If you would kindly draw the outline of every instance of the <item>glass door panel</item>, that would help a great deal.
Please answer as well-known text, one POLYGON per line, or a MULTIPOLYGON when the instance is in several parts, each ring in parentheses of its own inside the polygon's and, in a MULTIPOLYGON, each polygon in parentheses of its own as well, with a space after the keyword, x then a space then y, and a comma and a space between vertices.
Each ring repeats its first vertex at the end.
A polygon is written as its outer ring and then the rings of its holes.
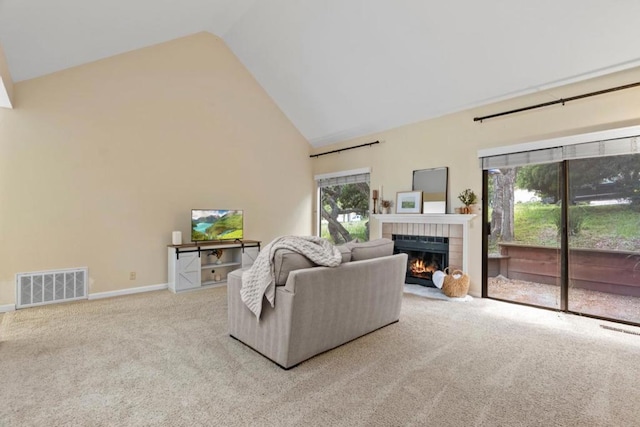
POLYGON ((570 205, 568 209, 569 280, 568 307, 569 311, 640 324, 640 155, 633 155, 602 157, 568 161, 568 168, 570 205))
POLYGON ((559 182, 561 163, 548 164, 488 170, 488 219, 490 223, 490 233, 488 241, 487 280, 487 297, 557 309, 561 308, 560 301, 561 266, 560 237, 561 202, 559 182))

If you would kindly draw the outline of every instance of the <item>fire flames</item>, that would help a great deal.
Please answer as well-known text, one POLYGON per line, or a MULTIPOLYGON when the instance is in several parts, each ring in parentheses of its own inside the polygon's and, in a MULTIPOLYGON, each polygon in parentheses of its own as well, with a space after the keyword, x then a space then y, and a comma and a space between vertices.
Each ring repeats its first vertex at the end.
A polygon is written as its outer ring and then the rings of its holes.
POLYGON ((414 275, 418 275, 428 273, 432 273, 433 271, 434 270, 421 259, 415 259, 411 261, 410 269, 412 274, 414 275))

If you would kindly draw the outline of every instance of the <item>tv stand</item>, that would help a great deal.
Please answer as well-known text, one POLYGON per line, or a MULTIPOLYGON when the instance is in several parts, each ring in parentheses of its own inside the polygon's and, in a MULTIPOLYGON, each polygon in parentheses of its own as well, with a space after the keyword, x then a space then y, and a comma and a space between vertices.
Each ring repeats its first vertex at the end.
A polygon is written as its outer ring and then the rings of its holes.
POLYGON ((168 245, 168 288, 175 293, 190 290, 221 286, 225 285, 227 274, 235 269, 251 267, 260 249, 260 241, 236 239, 232 241, 195 242, 179 245, 168 245))

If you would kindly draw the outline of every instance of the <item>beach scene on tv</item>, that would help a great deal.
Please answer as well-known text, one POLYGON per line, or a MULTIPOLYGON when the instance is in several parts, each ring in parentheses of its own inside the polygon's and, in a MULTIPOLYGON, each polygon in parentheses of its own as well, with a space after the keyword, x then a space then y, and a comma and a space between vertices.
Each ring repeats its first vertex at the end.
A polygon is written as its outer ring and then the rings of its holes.
POLYGON ((239 210, 192 210, 192 220, 191 237, 192 241, 206 241, 243 239, 243 211, 239 210))

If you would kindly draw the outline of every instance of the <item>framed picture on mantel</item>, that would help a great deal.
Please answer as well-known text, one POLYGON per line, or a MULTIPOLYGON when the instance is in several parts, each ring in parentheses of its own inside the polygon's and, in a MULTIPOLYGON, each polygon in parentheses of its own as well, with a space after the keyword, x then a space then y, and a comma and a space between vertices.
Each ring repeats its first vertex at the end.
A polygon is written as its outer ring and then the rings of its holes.
POLYGON ((421 213, 422 203, 422 191, 409 191, 405 192, 397 192, 396 213, 421 213))

